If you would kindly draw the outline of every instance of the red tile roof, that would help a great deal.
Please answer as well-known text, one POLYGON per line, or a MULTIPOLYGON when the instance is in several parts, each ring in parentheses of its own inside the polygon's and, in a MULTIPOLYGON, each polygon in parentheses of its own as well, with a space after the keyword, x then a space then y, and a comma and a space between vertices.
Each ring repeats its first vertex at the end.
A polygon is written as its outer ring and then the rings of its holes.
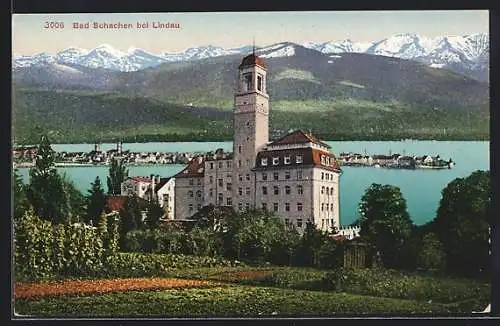
POLYGON ((319 144, 328 148, 332 147, 327 144, 323 142, 322 142, 317 138, 311 134, 307 134, 303 132, 301 130, 297 130, 271 143, 269 146, 279 145, 300 144, 312 142, 311 143, 319 144))
POLYGON ((204 175, 204 158, 200 156, 196 157, 194 157, 188 164, 188 166, 176 175, 175 174, 175 178, 180 178, 199 177, 203 177, 204 175))
POLYGON ((120 209, 124 208, 126 200, 127 200, 128 196, 124 196, 118 195, 116 196, 106 196, 106 202, 105 206, 108 210, 113 211, 120 211, 120 209))
MULTIPOLYGON (((126 206, 125 205, 125 204, 128 198, 132 198, 132 196, 120 195, 106 195, 106 201, 105 208, 110 211, 119 211, 126 206)), ((137 200, 140 208, 144 208, 148 205, 148 201, 144 199, 139 197, 135 197, 137 200)))
POLYGON ((267 69, 263 59, 259 57, 254 54, 247 55, 249 56, 244 57, 239 67, 240 68, 247 66, 250 66, 257 65, 265 69, 267 69))

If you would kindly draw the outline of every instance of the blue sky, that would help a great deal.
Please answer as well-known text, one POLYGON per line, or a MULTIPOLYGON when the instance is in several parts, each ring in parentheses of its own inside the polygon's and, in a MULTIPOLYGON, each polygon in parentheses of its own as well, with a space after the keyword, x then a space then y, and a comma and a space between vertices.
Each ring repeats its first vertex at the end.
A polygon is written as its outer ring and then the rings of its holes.
POLYGON ((251 44, 254 37, 258 47, 284 41, 298 42, 313 41, 337 41, 349 38, 354 41, 367 42, 382 39, 398 33, 415 33, 426 36, 460 35, 489 32, 489 12, 484 10, 466 11, 452 10, 454 11, 353 11, 331 12, 324 11, 308 12, 243 12, 197 13, 141 13, 119 14, 35 14, 12 15, 12 49, 14 54, 30 55, 41 52, 56 52, 71 46, 89 49, 102 44, 108 44, 120 50, 136 47, 155 52, 168 52, 181 51, 186 48, 210 44, 228 48, 251 44), (97 29, 81 30, 72 28, 72 22, 84 23, 89 22, 132 23, 134 28, 127 30, 109 30, 97 29), (149 22, 150 28, 153 22, 176 23, 180 25, 180 29, 136 29, 137 22, 149 22), (64 22, 64 29, 44 29, 45 22, 64 22))

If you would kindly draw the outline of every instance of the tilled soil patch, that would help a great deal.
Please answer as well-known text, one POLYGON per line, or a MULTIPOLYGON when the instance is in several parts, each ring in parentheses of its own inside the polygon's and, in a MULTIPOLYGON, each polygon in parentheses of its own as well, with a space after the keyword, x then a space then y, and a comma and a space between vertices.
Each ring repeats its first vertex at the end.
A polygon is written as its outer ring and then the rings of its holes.
POLYGON ((54 282, 28 283, 15 283, 14 294, 15 299, 34 299, 67 295, 92 294, 98 294, 114 292, 119 292, 139 290, 154 290, 176 288, 209 287, 222 285, 216 282, 200 280, 191 280, 171 278, 130 278, 126 279, 96 280, 66 280, 54 282))

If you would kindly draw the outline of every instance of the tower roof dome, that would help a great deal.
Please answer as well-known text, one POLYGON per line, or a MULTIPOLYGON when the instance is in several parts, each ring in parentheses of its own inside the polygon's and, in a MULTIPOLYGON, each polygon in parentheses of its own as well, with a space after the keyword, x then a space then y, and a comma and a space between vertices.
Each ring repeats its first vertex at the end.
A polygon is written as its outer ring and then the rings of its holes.
POLYGON ((242 61, 239 67, 240 68, 247 66, 250 66, 257 65, 265 69, 267 69, 266 64, 265 66, 264 60, 253 53, 252 54, 245 56, 242 61))

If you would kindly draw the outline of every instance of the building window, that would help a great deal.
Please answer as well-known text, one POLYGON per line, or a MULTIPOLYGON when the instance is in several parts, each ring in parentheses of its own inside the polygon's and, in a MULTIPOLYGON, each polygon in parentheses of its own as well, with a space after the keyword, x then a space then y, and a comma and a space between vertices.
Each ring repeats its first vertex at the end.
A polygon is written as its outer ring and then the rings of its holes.
POLYGON ((324 180, 324 172, 321 172, 321 180, 324 180))
POLYGON ((262 209, 263 211, 267 211, 267 203, 262 203, 262 209))
POLYGON ((202 196, 202 194, 201 190, 199 190, 196 192, 196 196, 199 198, 203 197, 202 196))
POLYGON ((227 168, 231 168, 231 161, 227 161, 226 164, 227 168))
POLYGON ((274 195, 279 195, 279 187, 277 186, 275 186, 273 187, 274 191, 274 195))
POLYGON ((194 185, 194 179, 190 178, 192 179, 189 179, 189 185, 194 185))
POLYGON ((193 210, 193 204, 189 204, 189 209, 188 207, 190 214, 193 210))
POLYGON ((332 186, 330 189, 330 195, 333 195, 334 193, 334 189, 332 186))
POLYGON ((222 169, 222 161, 219 161, 218 164, 218 168, 221 169, 222 169))
POLYGON ((268 162, 267 158, 262 158, 261 161, 261 165, 263 166, 267 166, 267 160, 268 162))
POLYGON ((297 155, 296 158, 296 163, 298 164, 303 163, 303 155, 297 155))
POLYGON ((285 186, 285 192, 288 196, 291 192, 291 190, 290 186, 285 186))
POLYGON ((290 211, 290 203, 285 203, 285 211, 290 211))
POLYGON ((213 197, 213 189, 209 189, 209 197, 213 197))
POLYGON ((212 184, 213 182, 213 176, 209 176, 209 183, 212 184))
POLYGON ((267 195, 267 187, 263 186, 262 189, 262 193, 263 195, 267 195))
POLYGON ((247 73, 243 75, 244 80, 244 84, 246 88, 245 90, 247 91, 251 91, 253 88, 253 78, 252 73, 247 73))
POLYGON ((241 145, 239 146, 238 147, 238 152, 241 153, 242 149, 241 145))
POLYGON ((250 205, 251 204, 247 203, 245 205, 245 210, 248 211, 250 210, 250 205))
POLYGON ((273 165, 278 165, 279 163, 279 157, 273 157, 273 165))
POLYGON ((218 195, 218 205, 222 205, 223 201, 223 195, 224 194, 220 193, 218 195))
POLYGON ((227 207, 228 206, 232 206, 232 198, 231 197, 227 197, 226 200, 227 207))
POLYGON ((302 175, 302 170, 298 170, 297 173, 297 180, 302 180, 303 176, 302 175))
POLYGON ((278 203, 273 203, 273 211, 276 212, 278 211, 278 203))
POLYGON ((329 180, 330 174, 328 173, 326 173, 326 180, 329 180))
POLYGON ((302 185, 298 185, 297 188, 297 193, 300 195, 304 194, 303 193, 303 187, 302 185))
POLYGON ((331 219, 331 226, 334 227, 335 226, 335 222, 334 219, 331 219))
POLYGON ((289 156, 285 156, 284 159, 284 164, 290 164, 291 162, 291 157, 289 156))
POLYGON ((334 206, 332 202, 330 205, 330 210, 333 211, 334 206))
POLYGON ((250 174, 246 174, 246 180, 249 181, 250 181, 250 174))
POLYGON ((321 194, 324 194, 325 188, 323 185, 321 189, 321 194))
POLYGON ((218 185, 219 187, 223 187, 223 179, 221 178, 219 179, 218 180, 218 185))
POLYGON ((321 164, 324 165, 325 165, 325 156, 323 155, 321 155, 321 164))
POLYGON ((232 189, 232 183, 227 183, 226 185, 226 189, 227 191, 231 191, 232 189))
POLYGON ((273 176, 274 181, 278 181, 279 177, 279 172, 275 172, 274 171, 273 176))
POLYGON ((330 164, 330 158, 328 155, 325 160, 326 161, 326 165, 329 166, 330 164))
POLYGON ((239 188, 238 189, 238 194, 241 196, 243 193, 243 191, 241 187, 239 188))
POLYGON ((242 211, 243 207, 243 204, 242 203, 238 203, 238 210, 241 211, 242 211))
POLYGON ((297 226, 298 228, 302 228, 302 219, 297 219, 297 226))
POLYGON ((246 187, 246 195, 250 195, 250 187, 246 187))
POLYGON ((257 78, 257 89, 260 91, 264 90, 262 89, 263 81, 263 77, 260 75, 258 75, 257 78))
POLYGON ((285 179, 288 180, 291 178, 291 175, 290 171, 285 171, 285 179))
POLYGON ((302 211, 302 203, 297 203, 297 211, 302 211))
POLYGON ((210 169, 213 169, 214 167, 214 165, 212 161, 210 164, 210 169))
POLYGON ((188 197, 193 197, 194 195, 193 196, 193 191, 188 191, 188 197))
POLYGON ((239 181, 242 182, 243 180, 243 178, 241 174, 239 176, 238 174, 239 181))
POLYGON ((262 179, 263 181, 267 180, 267 173, 262 173, 262 179))
POLYGON ((201 209, 202 205, 200 204, 197 205, 197 210, 199 211, 201 209))
POLYGON ((324 203, 321 203, 321 211, 324 211, 324 203))
POLYGON ((238 160, 238 168, 241 168, 241 160, 238 160))

